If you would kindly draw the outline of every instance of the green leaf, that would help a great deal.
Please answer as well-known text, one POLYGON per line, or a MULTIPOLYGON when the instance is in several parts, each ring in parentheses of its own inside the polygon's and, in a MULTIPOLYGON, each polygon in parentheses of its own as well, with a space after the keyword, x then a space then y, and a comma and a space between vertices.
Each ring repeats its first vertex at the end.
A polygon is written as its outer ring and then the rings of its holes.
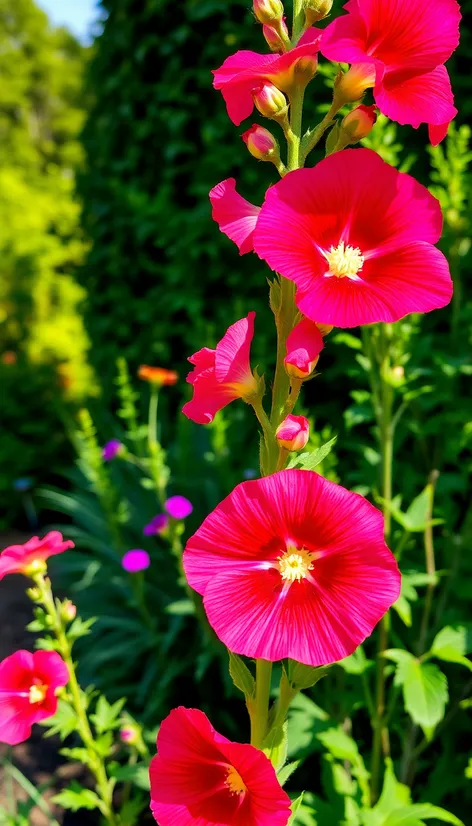
POLYGON ((402 686, 405 708, 412 720, 422 728, 428 738, 438 723, 443 719, 448 698, 448 689, 446 677, 436 665, 429 663, 422 663, 410 654, 409 657, 399 662, 396 670, 395 683, 402 686))
POLYGON ((101 801, 97 794, 91 790, 85 788, 75 781, 73 781, 69 788, 65 789, 53 797, 52 801, 63 808, 75 812, 84 808, 90 810, 101 809, 101 801))
POLYGON ((125 703, 125 699, 121 699, 112 704, 109 703, 103 695, 100 695, 96 706, 95 713, 90 716, 93 723, 96 728, 98 733, 102 734, 110 730, 117 728, 120 724, 120 714, 125 703))
POLYGON ((119 818, 120 826, 134 826, 138 823, 140 814, 149 806, 147 797, 140 795, 125 802, 121 808, 119 814, 119 818))
POLYGON ((303 792, 296 800, 292 802, 291 808, 292 810, 292 814, 288 822, 287 826, 294 826, 296 819, 297 813, 302 805, 303 799, 305 793, 303 792))
POLYGON ((262 744, 262 748, 264 752, 269 758, 277 773, 284 766, 287 759, 288 747, 288 724, 284 722, 284 725, 273 728, 269 733, 262 744))
POLYGON ((373 808, 373 812, 386 818, 397 809, 411 804, 411 795, 409 787, 399 782, 396 778, 394 771, 392 759, 388 758, 385 762, 385 771, 383 787, 381 795, 377 803, 373 808))
POLYGON ((333 437, 332 439, 317 449, 311 452, 306 452, 294 457, 289 464, 287 468, 297 468, 307 470, 312 470, 320 464, 329 454, 336 443, 337 437, 333 437))
POLYGON ((229 651, 229 669, 230 675, 234 684, 246 697, 253 698, 255 695, 256 685, 255 680, 249 669, 241 658, 237 655, 229 651))
POLYGON ((97 618, 93 617, 83 620, 78 616, 73 622, 67 631, 67 637, 70 641, 74 641, 90 634, 90 630, 97 620, 97 618))
POLYGON ((184 616, 193 615, 195 612, 195 607, 193 603, 190 599, 183 599, 174 602, 166 606, 165 611, 169 614, 173 615, 184 616))
POLYGON ((118 782, 130 782, 139 788, 148 791, 150 787, 149 768, 148 763, 141 763, 133 765, 121 765, 117 763, 109 764, 109 774, 118 782))
POLYGON ((288 660, 288 671, 287 676, 290 683, 296 689, 300 690, 309 688, 313 686, 328 673, 328 667, 313 667, 305 665, 293 660, 288 660))
POLYGON ((332 728, 318 734, 318 738, 329 752, 338 760, 347 761, 354 765, 358 763, 360 757, 357 745, 354 740, 350 737, 339 727, 337 728, 332 728))
POLYGON ((300 760, 296 760, 291 762, 287 764, 278 771, 277 774, 278 779, 281 786, 284 786, 287 781, 296 770, 299 766, 301 762, 300 760))
POLYGON ((42 725, 46 726, 48 730, 45 736, 49 737, 58 734, 62 740, 77 730, 78 724, 76 713, 69 703, 59 698, 58 707, 55 715, 44 723, 42 725))
POLYGON ((434 819, 451 824, 454 826, 464 826, 463 822, 452 814, 441 808, 428 803, 424 804, 414 804, 396 810, 388 817, 383 826, 412 826, 416 823, 421 823, 425 820, 434 819))
POLYGON ((73 748, 64 748, 60 749, 59 753, 64 756, 68 758, 72 761, 76 761, 83 764, 83 765, 90 766, 91 762, 89 753, 86 748, 80 747, 75 747, 73 748))
POLYGON ((353 654, 337 663, 341 667, 349 674, 356 675, 360 675, 372 667, 373 661, 366 658, 363 648, 360 645, 353 654))
POLYGON ((468 660, 466 656, 467 650, 467 629, 462 626, 453 627, 449 625, 440 631, 436 636, 433 642, 430 653, 433 656, 443 661, 461 664, 472 671, 472 662, 468 660))

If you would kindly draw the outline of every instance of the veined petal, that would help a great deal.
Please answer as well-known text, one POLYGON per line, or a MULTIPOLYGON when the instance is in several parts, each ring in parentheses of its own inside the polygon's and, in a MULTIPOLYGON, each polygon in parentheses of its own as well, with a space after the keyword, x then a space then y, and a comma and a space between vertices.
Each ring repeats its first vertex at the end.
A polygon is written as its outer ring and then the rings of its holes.
POLYGON ((385 78, 384 83, 374 89, 375 100, 382 113, 402 125, 409 124, 417 129, 423 122, 440 128, 443 135, 444 125, 448 126, 457 113, 454 103, 454 98, 448 73, 445 66, 439 66, 431 72, 413 77, 405 77, 405 73, 399 73, 385 78))
POLYGON ((253 381, 250 365, 250 349, 254 333, 254 321, 256 313, 253 311, 248 314, 247 318, 242 319, 231 325, 221 341, 217 344, 215 362, 215 372, 218 382, 226 382, 244 384, 253 381))
POLYGON ((250 203, 236 192, 236 180, 231 178, 222 182, 213 188, 210 193, 210 199, 213 209, 212 216, 219 226, 221 231, 229 237, 237 246, 241 255, 253 250, 253 234, 261 208, 250 203))

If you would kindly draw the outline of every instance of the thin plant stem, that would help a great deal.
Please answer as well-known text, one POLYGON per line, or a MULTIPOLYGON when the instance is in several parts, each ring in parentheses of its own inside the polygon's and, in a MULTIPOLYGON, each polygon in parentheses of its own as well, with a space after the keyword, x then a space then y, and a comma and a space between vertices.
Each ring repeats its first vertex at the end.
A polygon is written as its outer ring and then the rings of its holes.
POLYGON ((303 0, 293 0, 293 15, 292 38, 291 44, 293 48, 298 42, 305 28, 305 17, 304 4, 303 0))
POLYGON ((325 116, 319 124, 305 135, 301 143, 301 163, 303 165, 307 157, 310 153, 317 145, 326 131, 333 123, 337 114, 342 107, 338 101, 334 100, 330 108, 325 116))
POLYGON ((156 385, 152 384, 151 383, 148 422, 148 441, 150 446, 157 443, 157 423, 158 401, 158 389, 156 385))
POLYGON ((64 624, 57 607, 53 596, 49 579, 39 573, 34 576, 34 581, 40 593, 43 606, 51 621, 51 628, 57 640, 59 651, 68 668, 69 676, 68 688, 70 693, 71 703, 77 717, 78 732, 89 754, 90 766, 95 776, 97 783, 97 788, 102 804, 102 812, 109 826, 118 826, 113 810, 113 784, 108 777, 103 759, 99 755, 95 747, 95 739, 89 723, 83 699, 82 692, 79 685, 72 656, 71 644, 68 639, 65 631, 64 624))
POLYGON ((259 658, 256 662, 256 690, 255 699, 251 723, 251 745, 261 749, 268 730, 269 720, 269 708, 272 670, 272 663, 259 658))

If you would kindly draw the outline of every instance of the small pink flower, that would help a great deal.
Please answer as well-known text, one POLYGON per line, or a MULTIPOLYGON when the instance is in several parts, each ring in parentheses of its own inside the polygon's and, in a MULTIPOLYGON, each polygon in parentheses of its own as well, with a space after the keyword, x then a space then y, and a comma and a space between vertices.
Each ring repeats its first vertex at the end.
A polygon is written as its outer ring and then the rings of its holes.
POLYGON ((254 333, 255 312, 250 312, 246 318, 240 320, 231 326, 214 350, 203 348, 188 359, 196 368, 188 375, 187 380, 193 387, 193 399, 184 405, 182 412, 189 418, 199 424, 207 424, 213 421, 215 414, 229 403, 239 398, 247 399, 257 392, 257 386, 250 367, 250 347, 254 333))
POLYGON ((301 451, 306 445, 309 438, 309 421, 303 416, 297 416, 289 414, 277 429, 276 434, 277 441, 280 447, 284 448, 289 451, 301 451))
POLYGON ((215 731, 205 714, 198 710, 181 707, 173 710, 161 725, 157 740, 158 753, 152 760, 150 768, 151 792, 151 810, 159 826, 286 826, 290 817, 290 799, 280 786, 272 764, 263 752, 250 745, 232 742, 215 731))
POLYGON ((6 575, 14 573, 21 573, 29 576, 37 572, 44 572, 46 568, 46 560, 51 556, 56 555, 74 547, 74 543, 68 539, 64 541, 61 533, 57 531, 51 531, 42 539, 33 536, 26 544, 9 546, 0 555, 0 580, 6 575))
POLYGON ((173 518, 179 520, 187 518, 193 511, 193 505, 188 499, 179 495, 171 497, 165 502, 165 508, 168 514, 173 518))
POLYGON ((236 183, 234 177, 217 184, 211 191, 209 195, 213 210, 212 217, 218 223, 220 230, 230 238, 237 246, 241 255, 253 251, 253 234, 260 211, 260 207, 255 206, 238 194, 235 189, 236 183))
POLYGON ((188 583, 201 595, 210 625, 229 650, 246 657, 277 661, 287 657, 311 666, 327 665, 350 655, 372 632, 375 626, 399 595, 401 579, 396 560, 384 542, 384 521, 381 513, 361 496, 351 492, 311 471, 291 469, 254 481, 243 482, 210 514, 187 544, 183 561, 188 583))
POLYGON ((253 111, 254 105, 252 91, 258 84, 266 82, 272 83, 283 92, 289 92, 293 84, 295 67, 299 59, 305 57, 311 57, 316 61, 322 33, 311 27, 304 34, 296 47, 282 55, 274 54, 265 55, 250 51, 239 51, 235 54, 227 58, 221 67, 213 72, 214 76, 214 89, 221 90, 225 101, 229 117, 235 125, 240 125, 243 120, 250 116, 253 111))
POLYGON ((422 123, 428 123, 431 141, 435 146, 446 136, 450 121, 457 115, 448 72, 443 64, 449 59, 459 42, 460 7, 456 0, 391 0, 349 0, 345 7, 348 14, 333 21, 324 31, 320 48, 324 56, 333 61, 364 65, 367 71, 374 72, 374 78, 370 83, 374 88, 374 99, 381 112, 401 124, 409 124, 417 129, 422 123))
POLYGON ((121 561, 122 567, 129 573, 136 573, 149 568, 151 562, 149 554, 145 550, 139 549, 134 549, 125 553, 121 561))
POLYGON ((289 335, 287 339, 287 354, 284 361, 286 371, 291 377, 302 379, 309 377, 315 368, 318 362, 320 354, 324 347, 324 343, 322 335, 317 325, 313 322, 307 319, 302 319, 294 328, 289 335))
POLYGON ((151 536, 163 533, 166 529, 168 525, 168 517, 164 514, 157 514, 148 524, 144 526, 143 531, 144 536, 151 536))
POLYGON ((438 201, 412 177, 389 166, 372 149, 358 148, 335 153, 321 161, 315 168, 291 172, 267 191, 254 234, 254 249, 271 268, 297 285, 296 302, 301 312, 314 322, 346 328, 377 322, 394 322, 410 313, 423 313, 446 306, 451 299, 453 287, 446 258, 434 245, 441 238, 442 214, 438 201))
POLYGON ((33 653, 20 649, 0 663, 0 742, 16 745, 28 739, 31 734, 32 725, 53 716, 57 709, 57 689, 66 685, 69 679, 68 668, 57 652, 41 650, 33 653))
POLYGON ((122 443, 118 440, 114 439, 105 444, 102 450, 102 456, 103 460, 107 462, 111 461, 117 457, 121 451, 123 447, 122 443))

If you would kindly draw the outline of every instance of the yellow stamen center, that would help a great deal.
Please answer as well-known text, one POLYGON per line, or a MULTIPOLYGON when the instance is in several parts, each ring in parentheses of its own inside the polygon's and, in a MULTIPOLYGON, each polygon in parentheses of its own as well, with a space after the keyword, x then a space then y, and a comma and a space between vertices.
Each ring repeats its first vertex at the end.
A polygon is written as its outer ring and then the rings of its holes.
POLYGON ((298 550, 290 547, 282 556, 278 557, 278 566, 282 579, 290 583, 297 581, 299 582, 307 577, 309 571, 313 570, 312 555, 305 549, 298 550))
POLYGON ((48 686, 40 684, 35 684, 30 687, 29 692, 29 700, 30 704, 35 704, 43 702, 47 694, 48 686))
POLYGON ((324 253, 329 266, 329 270, 328 275, 335 276, 340 278, 347 277, 351 278, 357 275, 363 266, 365 259, 358 247, 355 248, 342 241, 337 247, 331 246, 330 251, 324 253))
POLYGON ((228 769, 227 775, 225 783, 229 790, 233 794, 237 794, 241 795, 247 793, 247 788, 243 780, 240 775, 234 767, 230 766, 228 769))

